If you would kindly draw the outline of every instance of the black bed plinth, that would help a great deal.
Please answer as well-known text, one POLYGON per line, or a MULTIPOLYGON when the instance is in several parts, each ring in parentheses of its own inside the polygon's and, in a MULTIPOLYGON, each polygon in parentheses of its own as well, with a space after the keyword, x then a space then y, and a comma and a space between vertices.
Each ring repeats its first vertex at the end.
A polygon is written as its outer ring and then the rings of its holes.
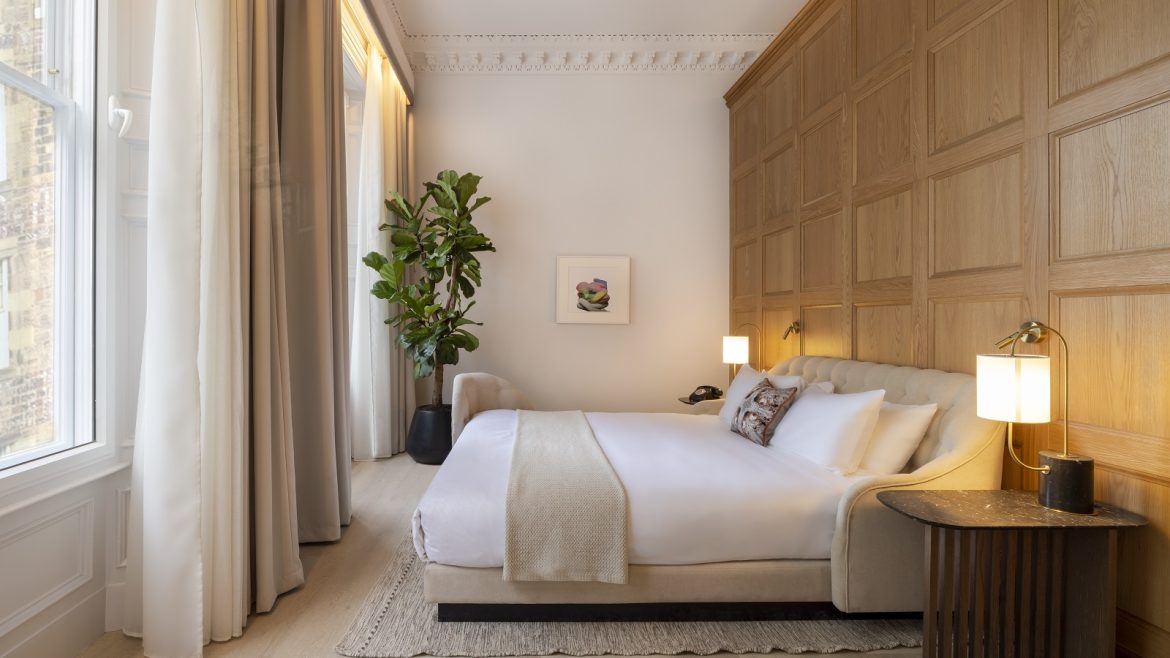
POLYGON ((478 604, 438 603, 438 622, 611 622, 616 621, 637 622, 750 621, 865 619, 921 619, 921 613, 880 613, 850 614, 842 613, 830 603, 642 603, 620 604, 478 604))

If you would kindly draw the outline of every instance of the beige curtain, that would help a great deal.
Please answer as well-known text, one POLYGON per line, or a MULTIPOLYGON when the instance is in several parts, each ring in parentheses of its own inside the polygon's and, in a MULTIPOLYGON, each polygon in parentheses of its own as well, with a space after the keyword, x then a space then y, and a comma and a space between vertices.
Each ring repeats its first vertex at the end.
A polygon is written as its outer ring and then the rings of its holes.
POLYGON ((286 283, 288 299, 290 366, 299 538, 302 543, 339 540, 342 527, 350 520, 350 446, 347 417, 348 351, 347 255, 345 198, 344 117, 339 2, 326 0, 305 0, 279 4, 284 13, 281 106, 281 172, 286 193, 285 215, 286 283))
POLYGON ((158 4, 150 129, 146 317, 129 524, 125 632, 140 636, 147 656, 198 656, 205 643, 241 635, 250 610, 268 611, 279 594, 304 583, 297 542, 336 540, 349 517, 349 444, 346 419, 346 258, 339 17, 333 0, 179 0, 158 4))

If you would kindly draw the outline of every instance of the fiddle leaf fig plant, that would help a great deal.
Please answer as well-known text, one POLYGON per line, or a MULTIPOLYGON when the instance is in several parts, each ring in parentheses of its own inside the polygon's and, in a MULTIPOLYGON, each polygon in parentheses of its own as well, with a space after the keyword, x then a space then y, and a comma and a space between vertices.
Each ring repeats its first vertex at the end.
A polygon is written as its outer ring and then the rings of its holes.
POLYGON ((472 213, 490 201, 490 197, 475 197, 481 177, 471 173, 462 174, 449 170, 440 173, 435 181, 425 184, 425 193, 413 204, 396 191, 385 203, 396 221, 382 225, 379 229, 390 231, 392 250, 389 255, 371 251, 362 261, 381 277, 372 285, 371 294, 394 305, 396 314, 385 321, 399 330, 398 341, 414 362, 414 375, 417 380, 434 374, 432 406, 443 405, 444 366, 458 364, 460 350, 473 351, 479 347, 479 339, 466 327, 483 325, 466 317, 475 302, 472 298, 482 283, 481 266, 476 254, 496 250, 490 239, 472 224, 472 213))

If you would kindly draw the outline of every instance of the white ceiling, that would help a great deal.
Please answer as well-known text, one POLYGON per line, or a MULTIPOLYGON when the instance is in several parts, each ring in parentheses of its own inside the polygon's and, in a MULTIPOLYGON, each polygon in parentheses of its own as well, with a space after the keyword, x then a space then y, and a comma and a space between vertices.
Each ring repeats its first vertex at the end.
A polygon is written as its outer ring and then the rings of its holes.
POLYGON ((591 72, 601 71, 656 72, 738 71, 746 68, 796 14, 807 0, 378 0, 388 8, 414 71, 442 73, 591 72))
POLYGON ((389 0, 393 4, 406 36, 439 35, 611 35, 621 34, 672 35, 776 35, 804 4, 806 0, 389 0))

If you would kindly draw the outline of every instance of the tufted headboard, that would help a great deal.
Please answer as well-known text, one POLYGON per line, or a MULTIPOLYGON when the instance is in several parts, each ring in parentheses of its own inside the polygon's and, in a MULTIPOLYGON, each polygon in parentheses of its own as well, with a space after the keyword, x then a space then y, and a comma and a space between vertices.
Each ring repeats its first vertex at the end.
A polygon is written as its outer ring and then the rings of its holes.
POLYGON ((950 453, 965 442, 986 437, 999 423, 976 417, 976 381, 972 375, 825 357, 799 356, 775 365, 769 374, 799 375, 809 382, 833 382, 837 392, 848 393, 880 389, 886 389, 885 401, 906 404, 938 403, 938 410, 923 440, 906 469, 912 471, 925 464, 950 453))

